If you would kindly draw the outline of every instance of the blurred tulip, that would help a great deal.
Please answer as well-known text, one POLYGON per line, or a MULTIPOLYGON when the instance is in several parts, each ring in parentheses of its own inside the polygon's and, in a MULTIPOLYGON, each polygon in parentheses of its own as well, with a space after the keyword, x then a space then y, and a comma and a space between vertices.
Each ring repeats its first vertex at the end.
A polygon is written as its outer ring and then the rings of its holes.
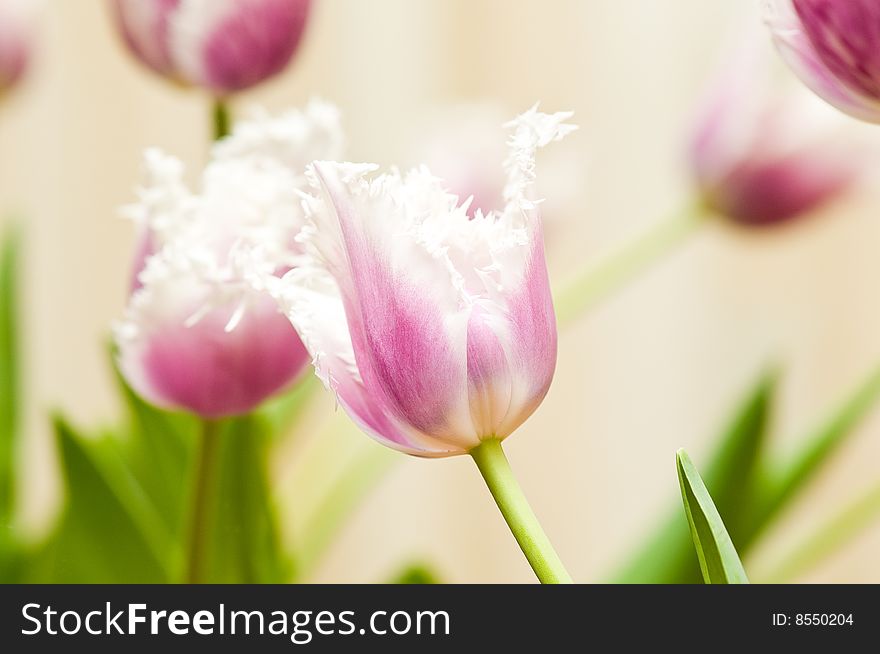
POLYGON ((501 164, 506 154, 503 131, 498 128, 506 122, 508 115, 499 107, 490 104, 457 106, 437 115, 420 132, 421 138, 416 139, 412 159, 417 162, 423 163, 446 184, 448 190, 463 201, 470 197, 469 215, 473 216, 479 208, 484 214, 504 207, 503 193, 506 182, 506 174, 501 164))
POLYGON ((543 251, 542 231, 535 203, 528 197, 534 180, 535 151, 575 129, 562 123, 570 113, 544 115, 533 109, 509 124, 514 128, 506 164, 505 206, 500 211, 468 216, 469 206, 445 191, 445 183, 423 168, 365 179, 375 165, 319 162, 310 167, 312 185, 320 197, 306 200, 307 225, 301 236, 311 262, 291 270, 281 281, 269 280, 313 357, 318 376, 335 392, 341 405, 366 432, 390 447, 418 456, 437 457, 468 453, 485 441, 506 438, 538 407, 549 387, 555 368, 557 334, 543 251))
POLYGON ((254 86, 283 71, 299 45, 310 9, 311 0, 113 0, 117 24, 127 45, 140 61, 159 74, 178 82, 205 88, 219 97, 254 86))
MULTIPOLYGON (((473 216, 478 209, 484 214, 503 208, 505 203, 503 194, 506 183, 506 173, 501 163, 506 155, 505 133, 499 127, 508 121, 509 112, 499 105, 490 102, 460 104, 437 112, 421 125, 409 158, 412 162, 427 165, 431 172, 443 180, 447 189, 462 201, 470 197, 469 215, 473 216)), ((541 203, 541 218, 548 241, 553 238, 554 224, 579 213, 578 199, 585 180, 585 165, 578 152, 567 143, 541 155, 542 174, 538 194, 547 199, 541 203)))
POLYGON ((42 0, 0 0, 0 95, 12 88, 25 72, 31 59, 34 37, 34 17, 37 9, 42 4, 42 0))
POLYGON ((866 161, 859 147, 840 132, 846 122, 807 92, 797 88, 783 90, 774 85, 766 57, 757 42, 748 41, 717 78, 695 120, 689 151, 690 164, 709 208, 742 225, 772 225, 803 215, 841 192, 853 181, 866 161))
POLYGON ((140 226, 141 240, 136 257, 136 280, 124 320, 116 328, 120 367, 131 386, 150 402, 163 407, 185 409, 209 419, 248 412, 298 377, 308 364, 309 356, 292 326, 262 284, 262 278, 284 273, 299 264, 303 247, 294 240, 305 221, 300 198, 306 164, 317 157, 340 156, 341 140, 336 109, 313 102, 305 113, 293 112, 276 119, 264 117, 240 124, 231 137, 218 143, 204 172, 200 194, 192 194, 183 182, 183 166, 178 160, 153 150, 146 153, 147 183, 140 191, 140 202, 127 210, 140 226))
POLYGON ((880 122, 880 4, 875 0, 765 0, 767 21, 771 28, 779 50, 789 65, 807 86, 824 99, 850 115, 871 122, 880 122))

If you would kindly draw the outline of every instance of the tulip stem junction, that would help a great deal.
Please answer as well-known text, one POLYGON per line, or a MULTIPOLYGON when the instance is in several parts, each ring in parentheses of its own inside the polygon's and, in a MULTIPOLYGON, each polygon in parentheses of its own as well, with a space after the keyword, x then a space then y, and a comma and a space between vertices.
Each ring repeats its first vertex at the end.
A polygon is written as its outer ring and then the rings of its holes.
POLYGON ((470 452, 503 516, 540 582, 546 584, 572 583, 572 580, 534 514, 514 476, 499 439, 493 438, 483 442, 470 452))
POLYGON ((215 98, 213 106, 213 130, 214 140, 219 140, 229 135, 231 128, 231 120, 229 108, 227 102, 221 98, 215 98))
POLYGON ((594 264, 588 266, 563 288, 554 294, 558 324, 571 322, 584 312, 600 302, 613 291, 622 286, 685 240, 687 236, 693 233, 706 221, 708 210, 704 202, 697 201, 651 228, 646 232, 594 264))
POLYGON ((217 468, 219 449, 219 436, 220 424, 216 421, 206 419, 202 423, 202 430, 198 447, 195 475, 195 482, 191 515, 189 548, 186 575, 186 582, 193 584, 206 582, 204 569, 209 538, 210 522, 209 501, 217 468))

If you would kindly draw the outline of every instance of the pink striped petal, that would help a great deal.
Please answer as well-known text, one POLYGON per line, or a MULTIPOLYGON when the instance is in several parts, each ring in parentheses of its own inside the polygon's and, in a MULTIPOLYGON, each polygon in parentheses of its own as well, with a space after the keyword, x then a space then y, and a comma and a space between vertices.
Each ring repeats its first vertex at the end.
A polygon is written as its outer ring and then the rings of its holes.
MULTIPOLYGON (((324 164, 315 164, 315 171, 335 215, 341 233, 348 273, 340 285, 355 357, 364 386, 372 395, 382 398, 382 403, 399 419, 428 436, 453 438, 462 438, 460 414, 465 388, 465 358, 461 356, 466 344, 464 315, 450 316, 441 310, 443 303, 431 294, 433 288, 415 285, 409 271, 392 268, 392 256, 386 245, 369 232, 368 224, 374 218, 361 215, 345 188, 335 167, 324 164)), ((441 276, 437 283, 445 283, 441 276)))
POLYGON ((167 305, 153 309, 163 314, 160 319, 141 323, 142 332, 134 339, 119 339, 121 368, 129 381, 138 392, 153 403, 168 408, 185 409, 208 419, 247 413, 294 381, 308 365, 308 354, 293 328, 270 298, 265 297, 251 305, 239 323, 230 331, 227 327, 236 305, 216 307, 190 327, 184 304, 175 312, 167 305))
POLYGON ((113 13, 125 43, 139 61, 157 73, 174 79, 179 76, 179 71, 170 51, 169 40, 170 20, 182 0, 113 0, 113 13))
POLYGON ((229 14, 217 24, 201 46, 201 54, 205 85, 219 94, 225 94, 249 88, 278 73, 285 68, 298 47, 306 24, 312 0, 239 0, 229 14))

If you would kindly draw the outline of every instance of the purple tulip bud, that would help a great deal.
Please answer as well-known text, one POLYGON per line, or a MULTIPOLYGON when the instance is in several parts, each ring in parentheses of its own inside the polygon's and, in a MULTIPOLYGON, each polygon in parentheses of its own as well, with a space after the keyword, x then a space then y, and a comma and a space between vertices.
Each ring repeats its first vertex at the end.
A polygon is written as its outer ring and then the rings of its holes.
POLYGON ((691 166, 703 196, 710 208, 738 223, 746 225, 772 225, 804 215, 838 194, 857 176, 865 160, 860 151, 841 134, 842 120, 838 114, 798 88, 788 93, 774 85, 768 70, 768 61, 756 42, 748 41, 718 77, 695 121, 689 152, 691 166))
POLYGON ((156 72, 175 81, 208 89, 216 95, 221 96, 250 88, 281 72, 287 65, 300 43, 311 5, 311 0, 113 0, 117 23, 127 46, 144 64, 156 72))
POLYGON ((880 122, 880 4, 875 0, 765 0, 767 20, 783 58, 807 86, 825 100, 852 116, 871 122, 880 122))

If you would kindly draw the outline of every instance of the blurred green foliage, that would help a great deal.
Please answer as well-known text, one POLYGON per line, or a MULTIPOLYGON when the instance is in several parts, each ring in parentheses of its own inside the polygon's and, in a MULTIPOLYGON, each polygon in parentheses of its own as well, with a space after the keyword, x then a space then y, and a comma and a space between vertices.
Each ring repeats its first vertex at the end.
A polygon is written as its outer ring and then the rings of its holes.
POLYGON ((18 409, 20 397, 20 383, 18 361, 17 288, 18 254, 20 245, 17 231, 13 229, 3 235, 0 241, 0 582, 14 581, 19 565, 20 547, 14 529, 14 515, 16 484, 16 467, 15 463, 18 431, 18 409))
MULTIPOLYGON (((705 474, 706 485, 713 492, 719 512, 726 517, 734 542, 738 544, 737 533, 747 521, 748 508, 761 483, 759 466, 759 455, 768 433, 772 400, 777 381, 776 372, 767 372, 761 376, 739 405, 725 429, 705 474)), ((664 521, 644 543, 633 558, 614 580, 618 583, 700 583, 701 573, 693 554, 693 548, 686 518, 679 506, 673 506, 664 521)))
MULTIPOLYGON (((705 482, 726 525, 737 551, 744 556, 775 518, 792 502, 854 431, 880 399, 880 368, 871 372, 823 422, 803 439, 793 456, 781 462, 767 451, 770 433, 770 419, 778 377, 773 371, 762 375, 734 413, 706 469, 705 482)), ((700 571, 693 556, 685 518, 680 509, 675 507, 612 581, 619 583, 700 583, 700 571)))
POLYGON ((391 579, 390 583, 404 585, 429 585, 442 583, 439 576, 434 569, 425 563, 421 562, 417 562, 408 565, 395 574, 391 579))

